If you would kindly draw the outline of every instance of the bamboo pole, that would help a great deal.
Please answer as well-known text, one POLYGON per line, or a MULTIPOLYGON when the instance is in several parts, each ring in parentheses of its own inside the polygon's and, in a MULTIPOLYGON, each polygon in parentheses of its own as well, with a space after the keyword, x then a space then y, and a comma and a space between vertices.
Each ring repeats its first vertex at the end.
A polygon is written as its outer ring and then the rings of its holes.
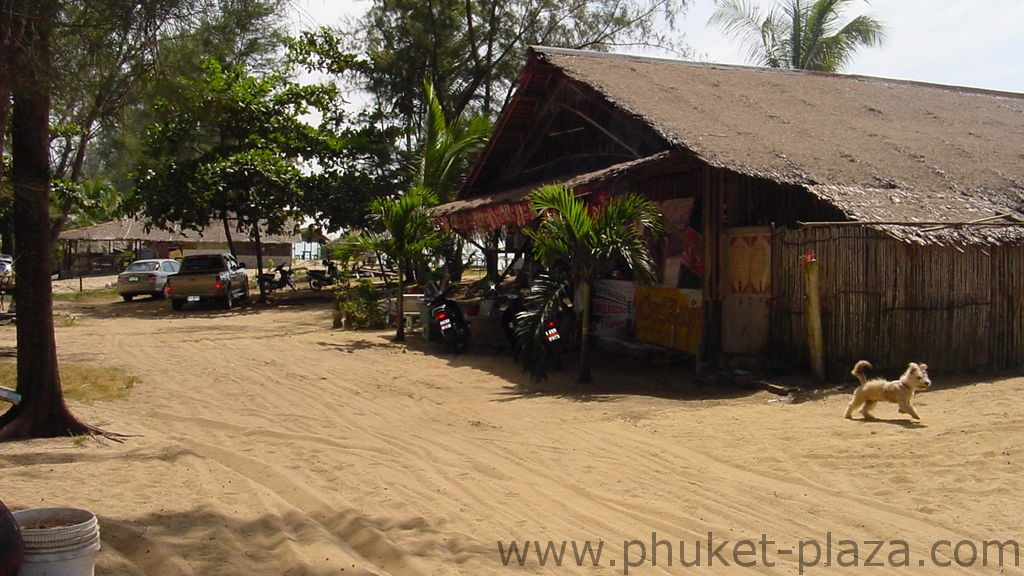
POLYGON ((819 288, 819 270, 818 263, 813 254, 808 254, 803 257, 805 300, 805 318, 812 375, 816 381, 821 382, 825 381, 824 356, 824 348, 819 288))

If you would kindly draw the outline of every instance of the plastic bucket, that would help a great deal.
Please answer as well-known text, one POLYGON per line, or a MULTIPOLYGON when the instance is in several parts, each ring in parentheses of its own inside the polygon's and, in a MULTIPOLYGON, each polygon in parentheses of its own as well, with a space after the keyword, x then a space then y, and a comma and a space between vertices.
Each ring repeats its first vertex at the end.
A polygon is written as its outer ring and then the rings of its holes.
POLYGON ((100 548, 100 538, 98 520, 94 514, 86 510, 70 508, 46 508, 18 511, 13 514, 20 528, 25 551, 24 559, 19 576, 94 576, 95 557, 100 548))

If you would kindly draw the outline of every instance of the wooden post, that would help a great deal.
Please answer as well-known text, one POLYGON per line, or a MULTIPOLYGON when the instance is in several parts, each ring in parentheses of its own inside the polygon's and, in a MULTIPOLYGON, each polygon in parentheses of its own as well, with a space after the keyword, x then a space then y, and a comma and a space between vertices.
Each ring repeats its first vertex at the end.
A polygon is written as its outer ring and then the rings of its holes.
POLYGON ((804 285, 805 292, 804 307, 806 327, 812 375, 816 381, 821 382, 825 381, 824 356, 824 348, 819 287, 819 274, 818 263, 813 254, 809 253, 803 257, 804 285))

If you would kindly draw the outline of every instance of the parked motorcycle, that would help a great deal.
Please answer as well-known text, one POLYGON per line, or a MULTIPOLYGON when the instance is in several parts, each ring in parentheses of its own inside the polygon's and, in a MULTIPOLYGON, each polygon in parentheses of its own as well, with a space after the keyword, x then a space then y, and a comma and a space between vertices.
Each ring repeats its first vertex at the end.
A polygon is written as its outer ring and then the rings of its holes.
POLYGON ((424 298, 431 312, 431 334, 437 334, 445 350, 452 353, 457 353, 466 348, 470 338, 470 325, 458 303, 448 297, 446 290, 442 290, 424 298))
POLYGON ((321 260, 326 270, 308 270, 309 284, 310 288, 314 290, 320 290, 325 287, 330 286, 338 282, 341 278, 340 272, 334 262, 328 259, 321 260))
MULTIPOLYGON (((543 337, 543 344, 548 363, 553 366, 560 366, 565 344, 563 337, 563 327, 572 323, 573 314, 572 303, 567 297, 562 297, 555 317, 550 317, 543 319, 541 326, 543 337)), ((514 294, 499 295, 499 306, 503 302, 507 302, 502 313, 502 328, 516 356, 520 354, 525 343, 520 341, 521 336, 519 326, 522 319, 522 315, 527 309, 527 299, 514 294)))
POLYGON ((287 286, 294 290, 298 289, 293 279, 293 274, 290 268, 286 269, 284 263, 275 266, 273 271, 264 273, 258 275, 258 281, 262 291, 268 294, 276 290, 281 289, 287 286))

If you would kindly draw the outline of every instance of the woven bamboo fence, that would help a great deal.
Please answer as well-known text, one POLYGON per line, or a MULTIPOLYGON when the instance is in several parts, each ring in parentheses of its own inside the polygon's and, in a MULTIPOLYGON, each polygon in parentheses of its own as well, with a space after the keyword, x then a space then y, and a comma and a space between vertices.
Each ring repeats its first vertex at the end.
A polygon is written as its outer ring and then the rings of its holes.
POLYGON ((865 359, 887 375, 896 376, 909 361, 926 362, 934 372, 993 371, 1024 366, 1024 246, 923 246, 901 242, 874 230, 855 226, 825 226, 793 230, 779 229, 773 236, 772 352, 775 357, 794 358, 803 365, 809 364, 803 307, 804 293, 801 257, 811 252, 819 262, 826 370, 829 381, 843 381, 856 360, 865 359))

